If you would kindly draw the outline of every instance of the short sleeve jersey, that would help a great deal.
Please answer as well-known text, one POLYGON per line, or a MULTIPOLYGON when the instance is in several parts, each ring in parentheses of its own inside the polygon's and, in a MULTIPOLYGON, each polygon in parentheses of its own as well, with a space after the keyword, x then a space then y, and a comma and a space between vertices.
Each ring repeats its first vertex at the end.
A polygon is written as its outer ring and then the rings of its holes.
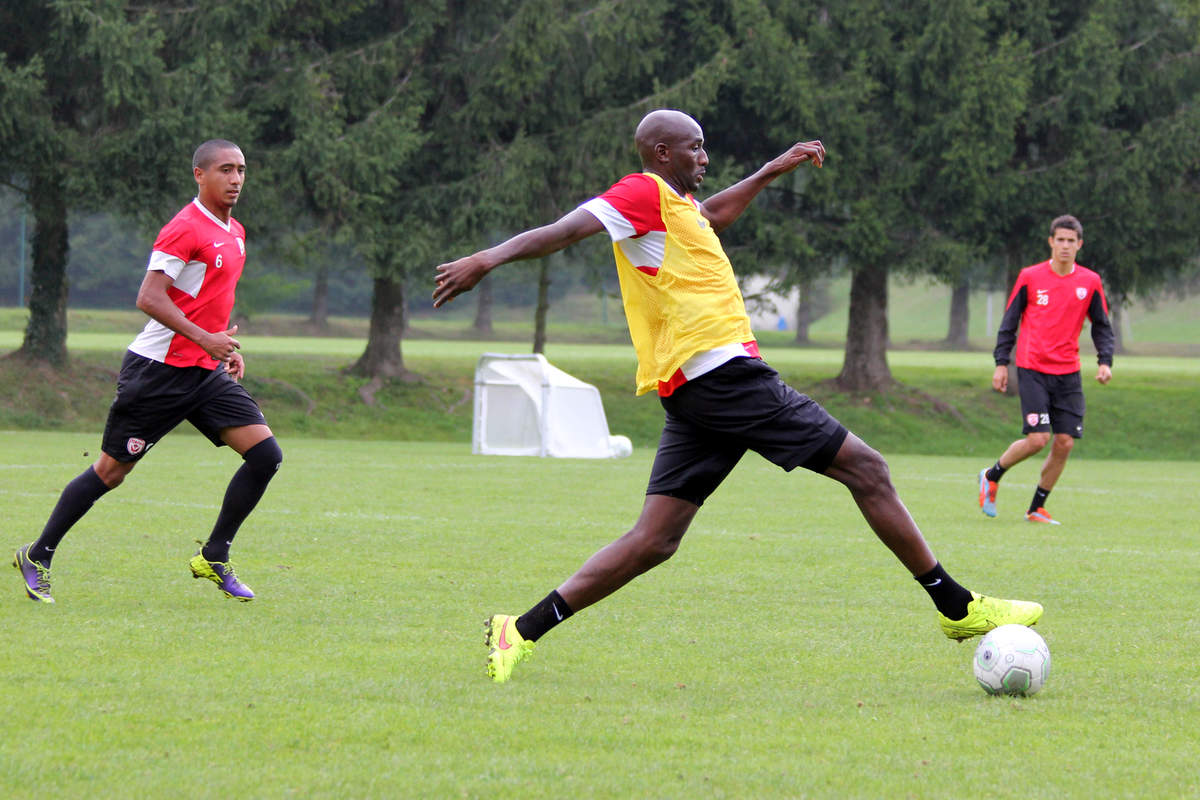
POLYGON ((664 180, 653 173, 628 174, 601 195, 580 205, 599 219, 611 237, 626 316, 638 360, 637 394, 657 390, 660 395, 670 395, 677 387, 735 357, 759 355, 744 303, 729 261, 715 232, 691 194, 680 196, 664 180))
POLYGON ((1019 327, 1016 350, 1016 366, 1048 374, 1067 374, 1080 370, 1079 337, 1085 320, 1092 318, 1100 363, 1112 363, 1112 346, 1107 306, 1099 274, 1076 263, 1068 275, 1060 275, 1053 270, 1050 260, 1024 268, 1020 273, 1010 296, 1001 328, 995 355, 996 363, 1007 363, 1012 334, 1019 327))
MULTIPOLYGON (((190 321, 209 332, 227 330, 234 303, 236 285, 242 273, 245 259, 245 230, 232 216, 226 225, 195 199, 163 227, 154 243, 147 269, 162 271, 174 280, 167 294, 190 321)), ((215 369, 219 362, 208 355, 200 346, 152 319, 128 348, 136 354, 174 366, 215 369)))

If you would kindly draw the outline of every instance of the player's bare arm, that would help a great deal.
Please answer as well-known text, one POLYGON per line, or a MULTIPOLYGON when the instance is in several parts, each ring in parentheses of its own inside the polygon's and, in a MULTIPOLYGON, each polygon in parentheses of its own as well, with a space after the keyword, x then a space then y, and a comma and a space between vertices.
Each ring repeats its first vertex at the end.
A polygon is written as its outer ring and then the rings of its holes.
POLYGON ((703 202, 701 210, 717 232, 724 230, 742 214, 757 194, 771 182, 780 176, 795 169, 802 164, 809 163, 821 167, 825 159, 825 148, 819 139, 797 143, 746 178, 703 202))
POLYGON ((576 208, 553 223, 518 234, 498 245, 452 262, 439 265, 435 272, 434 308, 440 307, 457 296, 472 289, 492 269, 508 262, 542 257, 563 249, 574 243, 603 230, 603 225, 592 213, 576 208))
POLYGON ((236 324, 229 330, 218 332, 209 332, 190 321, 170 298, 167 291, 175 279, 161 270, 148 270, 137 295, 137 308, 171 330, 194 342, 213 358, 222 362, 229 363, 232 356, 241 345, 233 336, 237 331, 236 324))

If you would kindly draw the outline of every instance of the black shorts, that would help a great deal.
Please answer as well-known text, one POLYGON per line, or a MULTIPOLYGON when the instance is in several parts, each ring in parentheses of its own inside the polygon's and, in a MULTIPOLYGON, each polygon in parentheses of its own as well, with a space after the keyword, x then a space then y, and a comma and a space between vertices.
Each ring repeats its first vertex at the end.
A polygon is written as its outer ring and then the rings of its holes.
POLYGON ((759 358, 738 357, 678 388, 670 396, 659 398, 667 414, 646 494, 666 494, 701 506, 749 449, 788 471, 800 466, 821 473, 831 464, 847 434, 847 429, 814 401, 785 384, 776 371, 759 358))
POLYGON ((1082 436, 1085 405, 1080 372, 1055 375, 1018 367, 1018 384, 1023 422, 1022 433, 1047 432, 1070 434, 1074 439, 1082 436))
POLYGON ((123 360, 117 384, 117 393, 110 408, 102 443, 102 451, 120 462, 134 462, 182 421, 187 420, 217 446, 221 446, 220 431, 224 428, 266 423, 264 415, 244 387, 230 377, 221 364, 214 370, 197 367, 175 367, 127 351, 123 360))

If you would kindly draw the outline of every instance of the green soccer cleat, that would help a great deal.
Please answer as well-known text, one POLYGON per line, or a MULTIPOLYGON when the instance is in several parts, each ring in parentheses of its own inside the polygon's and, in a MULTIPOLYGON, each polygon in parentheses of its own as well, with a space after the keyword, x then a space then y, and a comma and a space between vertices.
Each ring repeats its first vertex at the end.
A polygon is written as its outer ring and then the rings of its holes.
POLYGON ((487 660, 487 674, 495 683, 502 683, 509 679, 516 664, 529 658, 533 651, 535 643, 524 639, 516 628, 516 617, 508 615, 494 615, 485 621, 485 643, 489 648, 487 660))
POLYGON ((942 631, 947 637, 960 641, 989 632, 995 628, 1006 624, 1035 625, 1043 613, 1043 607, 1035 602, 1002 599, 985 596, 971 592, 972 599, 968 606, 967 615, 959 620, 951 620, 939 612, 938 616, 942 631))

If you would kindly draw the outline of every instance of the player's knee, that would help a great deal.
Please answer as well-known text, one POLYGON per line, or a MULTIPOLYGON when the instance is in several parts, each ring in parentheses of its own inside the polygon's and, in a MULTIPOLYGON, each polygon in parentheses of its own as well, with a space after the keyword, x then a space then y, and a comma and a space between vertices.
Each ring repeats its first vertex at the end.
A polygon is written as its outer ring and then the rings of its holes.
POLYGON ((643 531, 637 536, 638 546, 637 551, 639 560, 643 567, 647 569, 667 561, 677 552, 682 538, 682 534, 676 535, 666 531, 643 531))
POLYGON ((885 459, 877 450, 864 443, 853 451, 853 462, 847 472, 851 479, 847 482, 850 489, 856 492, 877 491, 883 489, 891 491, 890 469, 885 459))
POLYGON ((1056 434, 1054 441, 1054 446, 1060 453, 1067 454, 1073 449, 1075 441, 1073 437, 1068 434, 1056 434))
POLYGON ((647 548, 643 550, 644 562, 648 567, 656 566, 668 560, 677 552, 679 545, 679 540, 662 540, 654 542, 647 548))
POLYGON ((1038 451, 1044 448, 1048 443, 1050 439, 1050 434, 1046 432, 1032 432, 1027 435, 1027 442, 1038 451))
POLYGON ((242 456, 247 465, 262 477, 269 479, 277 472, 282 463, 283 453, 274 436, 270 436, 247 450, 242 456))
POLYGON ((136 464, 136 462, 119 462, 105 455, 93 465, 93 471, 109 490, 117 488, 136 464))

